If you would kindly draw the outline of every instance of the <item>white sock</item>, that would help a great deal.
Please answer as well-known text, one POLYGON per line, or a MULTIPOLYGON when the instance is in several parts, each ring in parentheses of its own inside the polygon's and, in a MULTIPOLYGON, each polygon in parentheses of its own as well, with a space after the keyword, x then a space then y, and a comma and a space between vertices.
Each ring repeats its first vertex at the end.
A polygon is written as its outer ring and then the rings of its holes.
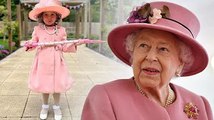
POLYGON ((42 107, 44 109, 48 109, 49 107, 49 105, 47 104, 43 104, 42 107))
POLYGON ((54 114, 57 115, 62 115, 62 113, 59 105, 53 105, 54 114))
POLYGON ((41 114, 47 114, 49 109, 49 105, 45 104, 42 105, 42 109, 40 113, 41 114))

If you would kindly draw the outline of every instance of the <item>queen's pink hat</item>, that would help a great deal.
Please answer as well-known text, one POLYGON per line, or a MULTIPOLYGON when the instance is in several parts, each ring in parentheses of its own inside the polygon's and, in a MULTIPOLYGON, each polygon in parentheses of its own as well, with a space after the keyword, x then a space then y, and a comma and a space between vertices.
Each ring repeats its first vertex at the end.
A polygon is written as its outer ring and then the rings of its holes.
POLYGON ((130 58, 131 56, 126 52, 125 41, 126 37, 130 34, 140 29, 147 28, 161 30, 170 32, 174 34, 178 37, 180 38, 180 40, 188 46, 192 52, 193 57, 192 60, 192 65, 185 65, 183 70, 181 76, 188 76, 196 74, 204 70, 206 67, 208 63, 208 56, 205 50, 195 39, 198 34, 200 27, 200 26, 199 22, 197 18, 192 12, 185 8, 179 5, 173 3, 167 2, 152 2, 136 8, 136 10, 132 11, 130 14, 130 16, 127 21, 127 24, 119 26, 115 28, 109 33, 108 38, 108 43, 111 49, 116 56, 125 63, 131 66, 130 58), (139 14, 139 10, 141 10, 140 12, 139 14), (149 13, 147 12, 150 11, 149 13))
POLYGON ((33 20, 37 21, 37 18, 40 13, 47 11, 51 11, 56 12, 62 15, 61 16, 62 19, 68 16, 70 12, 70 10, 62 6, 61 2, 58 0, 40 0, 38 4, 36 4, 34 8, 29 13, 29 18, 33 20))

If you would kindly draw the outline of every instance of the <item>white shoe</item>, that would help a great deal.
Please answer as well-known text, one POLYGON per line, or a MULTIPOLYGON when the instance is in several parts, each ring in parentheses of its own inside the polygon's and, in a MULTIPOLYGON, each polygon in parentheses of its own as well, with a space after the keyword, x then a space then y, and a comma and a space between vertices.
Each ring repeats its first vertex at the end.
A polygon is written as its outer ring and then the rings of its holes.
POLYGON ((54 115, 54 119, 57 120, 61 120, 62 118, 62 113, 60 107, 61 106, 53 105, 54 115))
POLYGON ((49 105, 47 105, 43 104, 42 107, 42 109, 40 113, 40 119, 45 120, 43 119, 47 119, 49 107, 49 105))

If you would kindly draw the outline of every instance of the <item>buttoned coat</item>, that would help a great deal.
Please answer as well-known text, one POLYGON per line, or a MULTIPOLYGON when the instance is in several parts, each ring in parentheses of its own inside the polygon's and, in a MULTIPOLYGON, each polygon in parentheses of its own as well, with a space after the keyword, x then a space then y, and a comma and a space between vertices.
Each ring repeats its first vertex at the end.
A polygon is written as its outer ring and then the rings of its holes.
POLYGON ((199 114, 196 120, 208 120, 213 120, 212 112, 209 104, 207 100, 203 97, 195 94, 183 88, 173 84, 170 84, 176 95, 176 99, 173 104, 170 105, 165 108, 154 102, 150 100, 145 96, 140 93, 137 89, 135 85, 134 80, 129 79, 127 80, 119 80, 111 82, 106 84, 100 85, 96 85, 90 92, 85 102, 82 114, 81 120, 195 120, 192 117, 188 118, 187 113, 184 112, 185 105, 189 103, 196 105, 199 110, 199 114))
MULTIPOLYGON (((63 55, 63 52, 75 52, 76 50, 76 46, 70 44, 70 45, 65 44, 65 45, 52 46, 48 47, 37 47, 37 49, 35 57, 29 77, 28 83, 28 87, 33 91, 35 92, 46 93, 59 93, 67 91, 71 86, 72 82, 72 78, 69 75, 68 69, 65 63, 63 55)), ((67 35, 64 27, 58 26, 58 30, 57 30, 56 34, 52 34, 52 35, 47 32, 42 25, 37 25, 39 26, 34 27, 34 30, 32 34, 32 41, 37 42, 47 42, 62 41, 67 39, 67 35)))

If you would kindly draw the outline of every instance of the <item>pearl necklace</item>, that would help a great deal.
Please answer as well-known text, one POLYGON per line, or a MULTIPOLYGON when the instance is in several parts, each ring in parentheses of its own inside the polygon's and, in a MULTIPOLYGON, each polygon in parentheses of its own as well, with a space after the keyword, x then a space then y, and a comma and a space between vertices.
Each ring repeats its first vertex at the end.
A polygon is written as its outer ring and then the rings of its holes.
POLYGON ((169 87, 169 95, 168 96, 165 104, 164 107, 166 107, 173 103, 175 99, 175 94, 173 90, 169 87))
POLYGON ((57 24, 55 27, 53 32, 49 32, 47 29, 46 25, 44 25, 44 28, 46 32, 50 35, 52 35, 56 33, 58 31, 57 26, 57 24))
MULTIPOLYGON (((162 107, 166 107, 173 103, 175 99, 175 95, 173 90, 169 87, 169 94, 168 94, 166 102, 164 106, 162 107)), ((140 93, 148 98, 148 97, 143 91, 141 87, 136 83, 137 88, 140 93)))

